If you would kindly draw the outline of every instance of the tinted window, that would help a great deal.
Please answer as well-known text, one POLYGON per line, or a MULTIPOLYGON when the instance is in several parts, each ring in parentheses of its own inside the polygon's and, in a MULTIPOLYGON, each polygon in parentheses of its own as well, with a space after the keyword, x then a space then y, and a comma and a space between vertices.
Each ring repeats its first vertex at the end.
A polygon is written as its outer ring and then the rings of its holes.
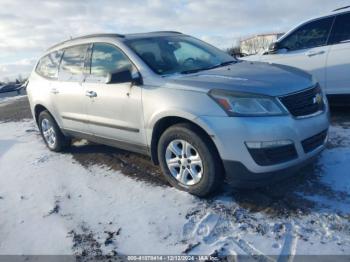
POLYGON ((122 68, 129 67, 131 70, 132 65, 128 58, 117 48, 113 46, 108 44, 97 43, 93 45, 91 58, 91 62, 90 73, 92 76, 101 77, 106 77, 108 73, 112 73, 117 71, 122 68))
POLYGON ((331 40, 331 42, 332 44, 339 43, 346 41, 350 41, 350 13, 346 14, 345 14, 337 16, 334 24, 333 29, 331 40))
POLYGON ((81 45, 77 46, 71 47, 64 49, 64 52, 59 71, 59 76, 60 80, 67 81, 78 81, 82 75, 84 64, 85 57, 88 45, 81 45))
POLYGON ((236 62, 236 60, 225 52, 214 47, 204 42, 194 38, 182 35, 178 35, 174 36, 167 36, 143 38, 126 41, 126 44, 137 53, 150 68, 157 73, 163 75, 177 73, 190 73, 196 71, 204 70, 220 66, 226 63, 236 62))
POLYGON ((330 29, 334 18, 330 17, 328 18, 322 19, 315 21, 309 23, 302 26, 285 39, 281 41, 281 48, 285 48, 289 50, 295 50, 309 48, 326 45, 329 34, 330 29))
POLYGON ((62 51, 55 51, 43 57, 39 62, 36 69, 36 72, 41 75, 48 78, 55 79, 57 78, 58 74, 58 70, 59 64, 61 59, 62 51))

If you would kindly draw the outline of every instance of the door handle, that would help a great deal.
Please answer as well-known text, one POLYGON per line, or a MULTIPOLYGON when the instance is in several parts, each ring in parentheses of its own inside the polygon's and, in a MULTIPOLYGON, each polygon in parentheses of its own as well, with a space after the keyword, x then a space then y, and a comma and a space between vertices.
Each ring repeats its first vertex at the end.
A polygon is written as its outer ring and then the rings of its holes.
POLYGON ((56 88, 52 88, 51 91, 51 93, 56 94, 60 93, 59 92, 56 88))
POLYGON ((306 52, 306 55, 310 57, 312 56, 324 54, 326 52, 322 50, 320 51, 310 51, 306 52))
POLYGON ((97 93, 93 91, 86 91, 86 96, 91 97, 89 98, 96 97, 97 97, 97 93))

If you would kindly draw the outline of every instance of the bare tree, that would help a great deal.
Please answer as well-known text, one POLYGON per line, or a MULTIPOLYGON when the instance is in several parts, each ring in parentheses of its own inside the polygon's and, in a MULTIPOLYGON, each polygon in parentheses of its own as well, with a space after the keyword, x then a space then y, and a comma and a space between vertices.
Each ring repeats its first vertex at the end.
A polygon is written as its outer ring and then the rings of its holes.
POLYGON ((238 44, 237 46, 233 46, 229 48, 227 48, 226 52, 232 56, 237 57, 235 56, 240 56, 241 52, 240 51, 240 47, 238 44))

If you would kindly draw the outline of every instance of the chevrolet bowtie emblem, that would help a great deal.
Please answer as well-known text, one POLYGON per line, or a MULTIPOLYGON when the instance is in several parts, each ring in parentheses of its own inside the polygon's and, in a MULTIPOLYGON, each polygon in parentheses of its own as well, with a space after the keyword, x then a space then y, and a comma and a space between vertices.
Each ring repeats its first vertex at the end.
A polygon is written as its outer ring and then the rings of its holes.
POLYGON ((318 93, 319 94, 316 94, 313 98, 313 104, 317 104, 315 103, 320 104, 321 104, 322 100, 322 95, 318 93))

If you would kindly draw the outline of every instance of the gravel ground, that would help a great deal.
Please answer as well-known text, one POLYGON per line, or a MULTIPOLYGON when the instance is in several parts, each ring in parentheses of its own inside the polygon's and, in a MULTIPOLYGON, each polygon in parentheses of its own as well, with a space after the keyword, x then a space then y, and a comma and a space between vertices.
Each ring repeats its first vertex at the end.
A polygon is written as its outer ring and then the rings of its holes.
POLYGON ((6 103, 6 105, 2 106, 1 105, 0 116, 0 122, 20 121, 24 119, 32 118, 32 116, 29 107, 29 103, 27 97, 24 97, 17 100, 13 103, 6 103))

